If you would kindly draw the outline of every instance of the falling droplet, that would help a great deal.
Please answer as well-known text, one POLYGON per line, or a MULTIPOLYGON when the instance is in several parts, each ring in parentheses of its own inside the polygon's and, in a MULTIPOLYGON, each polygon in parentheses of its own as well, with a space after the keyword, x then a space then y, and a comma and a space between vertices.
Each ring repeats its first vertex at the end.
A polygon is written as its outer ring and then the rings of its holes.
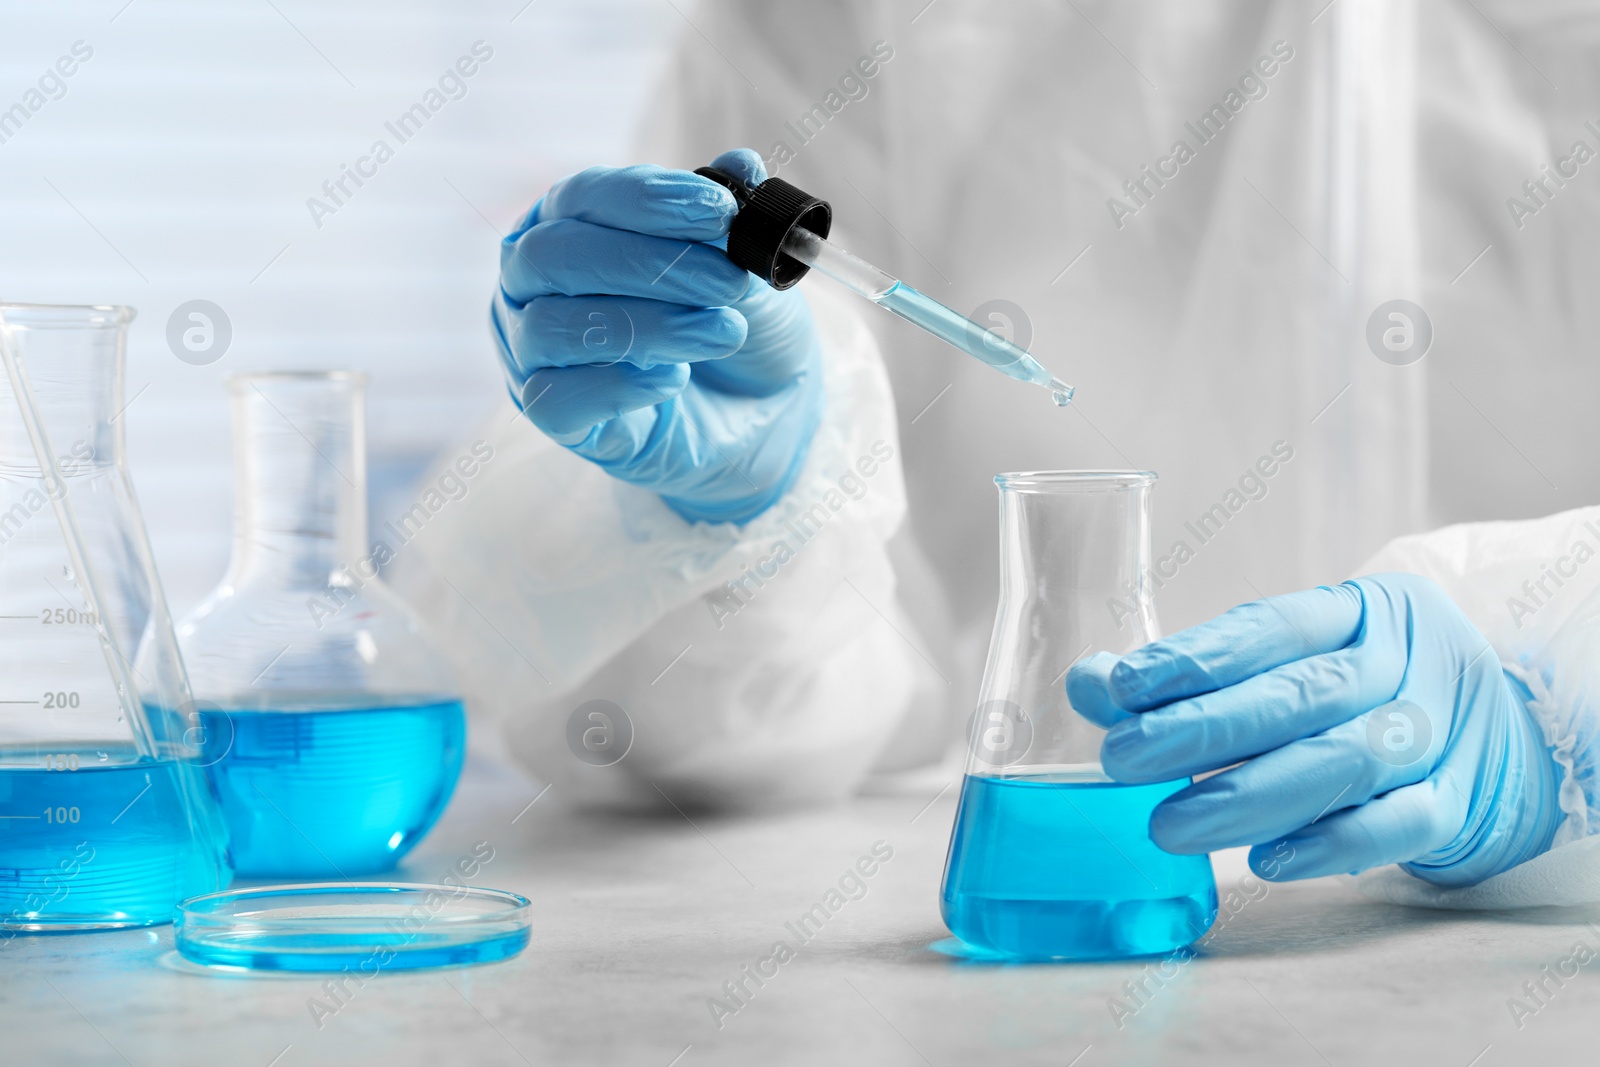
POLYGON ((1071 403, 1075 393, 1075 388, 1058 378, 1052 377, 1046 387, 1051 391, 1052 398, 1058 407, 1065 407, 1071 403))

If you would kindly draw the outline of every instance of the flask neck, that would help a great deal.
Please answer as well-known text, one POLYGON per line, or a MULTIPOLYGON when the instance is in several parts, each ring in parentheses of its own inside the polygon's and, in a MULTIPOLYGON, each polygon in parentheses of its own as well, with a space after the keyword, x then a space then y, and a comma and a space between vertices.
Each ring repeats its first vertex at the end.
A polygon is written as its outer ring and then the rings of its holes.
POLYGON ((1069 616, 1071 630, 1095 636, 1097 648, 1118 645, 1109 632, 1119 630, 1136 645, 1153 636, 1152 579, 1149 554, 1148 487, 1140 485, 1107 490, 1046 493, 1001 491, 1001 582, 1003 603, 1032 605, 1031 611, 1069 616))
POLYGON ((233 411, 235 466, 235 534, 230 579, 234 585, 263 581, 292 586, 324 587, 335 572, 355 565, 363 554, 367 531, 364 413, 364 378, 353 373, 317 373, 238 375, 229 380, 233 411))

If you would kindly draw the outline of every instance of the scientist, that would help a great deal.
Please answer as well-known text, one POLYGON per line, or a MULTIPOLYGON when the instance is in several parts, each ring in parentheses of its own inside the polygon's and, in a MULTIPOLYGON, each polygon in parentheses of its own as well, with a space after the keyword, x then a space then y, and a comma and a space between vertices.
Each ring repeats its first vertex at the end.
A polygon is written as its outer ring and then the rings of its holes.
MULTIPOLYGON (((1393 865, 1371 890, 1390 899, 1464 907, 1600 900, 1600 730, 1587 679, 1600 665, 1599 577, 1572 561, 1597 509, 1413 535, 1433 515, 1484 512, 1486 473, 1511 462, 1481 424, 1506 352, 1527 324, 1509 289, 1580 270, 1558 236, 1536 234, 1526 213, 1498 216, 1498 185, 1566 132, 1567 116, 1471 14, 1350 0, 1322 14, 1295 3, 1082 11, 1055 3, 910 5, 705 4, 647 122, 646 156, 680 166, 591 167, 550 188, 503 242, 493 333, 520 418, 496 417, 505 460, 431 533, 410 586, 454 640, 474 701, 536 772, 569 793, 607 801, 757 807, 830 799, 939 758, 971 703, 994 597, 992 474, 1007 469, 1108 466, 1160 469, 1156 538, 1163 613, 1190 628, 1139 649, 1085 658, 1065 679, 1075 707, 1108 729, 1102 762, 1118 781, 1151 782, 1214 772, 1157 808, 1151 834, 1176 853, 1249 845, 1260 874, 1295 879, 1393 865), (779 293, 732 265, 718 248, 736 209, 730 193, 689 170, 707 161, 755 183, 774 171, 834 202, 839 242, 1011 333, 1080 391, 1070 410, 815 283, 779 293), (1426 298, 1435 315, 1406 311, 1407 344, 1384 344, 1383 305, 1426 298), (1433 333, 1451 336, 1450 403, 1429 387, 1433 333), (1477 125, 1445 118, 1467 87, 1478 94, 1477 125), (1485 242, 1502 252, 1449 279, 1485 242), (1421 194, 1441 158, 1453 177, 1421 194), (1269 598, 1349 572, 1364 577, 1269 598), (1485 88, 1481 70, 1514 71, 1485 88)), ((1589 471, 1560 497, 1518 487, 1515 511, 1556 510, 1600 493, 1589 471)), ((1549 62, 1592 63, 1581 41, 1527 17, 1516 29, 1545 35, 1549 62)), ((1572 211, 1600 212, 1597 197, 1575 185, 1560 193, 1572 211)), ((1593 448, 1574 420, 1566 448, 1593 448)))

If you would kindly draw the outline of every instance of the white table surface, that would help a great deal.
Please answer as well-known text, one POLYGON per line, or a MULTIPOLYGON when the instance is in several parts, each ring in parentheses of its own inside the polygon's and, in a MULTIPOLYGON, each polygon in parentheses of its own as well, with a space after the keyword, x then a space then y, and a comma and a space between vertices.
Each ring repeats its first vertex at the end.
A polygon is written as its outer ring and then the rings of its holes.
MULTIPOLYGON (((319 1026, 309 1000, 333 1004, 318 977, 204 974, 175 957, 171 929, 18 938, 0 952, 0 1064, 267 1065, 344 1064, 492 1065, 598 1063, 655 1067, 742 1064, 954 1065, 1019 1063, 1087 1067, 1122 1063, 1495 1065, 1592 1063, 1600 1038, 1600 957, 1518 1027, 1506 1002, 1582 942, 1600 953, 1600 910, 1442 914, 1369 902, 1346 879, 1279 885, 1243 907, 1184 968, 1118 1028, 1108 1004, 1148 963, 1000 966, 963 961, 929 947, 946 938, 936 901, 956 790, 863 798, 833 809, 759 818, 600 818, 565 811, 518 776, 478 766, 437 830, 404 865, 396 880, 434 880, 482 840, 495 850, 476 883, 518 891, 534 902, 533 943, 515 960, 489 965, 381 976, 358 987, 319 1026), (803 946, 786 929, 879 840, 895 850, 858 900, 848 902, 803 946), (706 1003, 780 939, 799 949, 719 1030, 706 1003)), ((1242 869, 1224 861, 1218 869, 1224 892, 1242 869)))

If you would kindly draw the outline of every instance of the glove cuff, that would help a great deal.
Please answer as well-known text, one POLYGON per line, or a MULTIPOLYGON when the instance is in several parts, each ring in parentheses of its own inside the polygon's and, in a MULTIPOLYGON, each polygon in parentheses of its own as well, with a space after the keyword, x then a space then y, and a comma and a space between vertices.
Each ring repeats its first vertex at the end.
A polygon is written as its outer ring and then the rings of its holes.
POLYGON ((1498 721, 1490 735, 1503 737, 1503 745, 1491 746, 1486 756, 1497 759, 1472 785, 1463 829, 1449 845, 1402 867, 1408 874, 1439 885, 1469 885, 1478 883, 1549 851, 1563 816, 1558 800, 1563 773, 1544 743, 1542 733, 1527 705, 1532 696, 1515 677, 1504 675, 1504 695, 1493 713, 1498 721))

